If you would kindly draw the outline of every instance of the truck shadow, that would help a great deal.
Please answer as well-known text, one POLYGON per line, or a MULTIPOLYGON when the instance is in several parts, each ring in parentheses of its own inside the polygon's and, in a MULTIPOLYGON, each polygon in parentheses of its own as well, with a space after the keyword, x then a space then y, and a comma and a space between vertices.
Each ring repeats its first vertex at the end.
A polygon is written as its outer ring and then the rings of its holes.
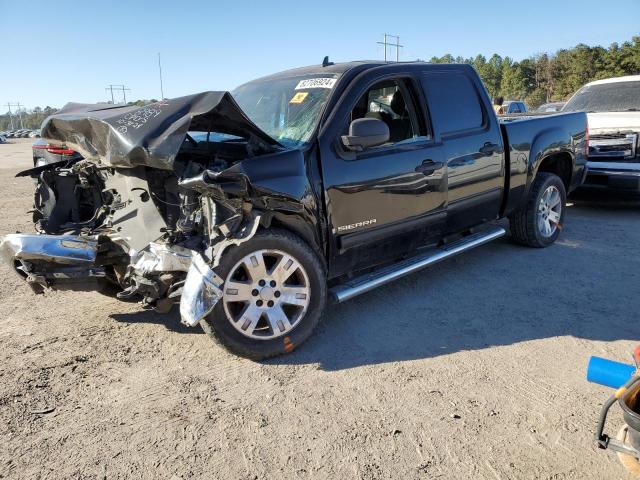
POLYGON ((573 203, 577 206, 594 209, 609 209, 618 211, 627 209, 636 210, 640 209, 640 195, 610 191, 602 189, 580 189, 571 195, 568 202, 573 203))
POLYGON ((203 330, 199 327, 193 328, 183 325, 180 321, 180 316, 178 308, 174 306, 170 312, 166 314, 159 314, 152 310, 143 310, 126 313, 114 313, 109 317, 118 322, 129 323, 145 323, 163 325, 169 330, 177 333, 192 334, 204 334, 203 330))
POLYGON ((299 350, 267 362, 273 364, 317 364, 324 370, 341 370, 360 366, 428 358, 468 350, 474 350, 546 338, 568 336, 599 341, 638 340, 640 333, 637 322, 637 313, 640 309, 640 258, 635 251, 640 241, 639 202, 632 202, 621 207, 611 198, 604 204, 588 199, 574 199, 567 214, 565 230, 556 245, 546 249, 533 249, 517 246, 504 239, 470 252, 340 305, 330 307, 316 333, 299 350))

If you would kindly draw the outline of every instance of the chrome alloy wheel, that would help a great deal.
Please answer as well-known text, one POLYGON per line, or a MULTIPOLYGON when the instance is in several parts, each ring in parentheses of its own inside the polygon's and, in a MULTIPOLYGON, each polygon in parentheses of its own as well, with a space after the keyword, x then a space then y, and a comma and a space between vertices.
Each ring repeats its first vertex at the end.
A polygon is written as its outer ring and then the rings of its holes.
POLYGON ((309 278, 303 266, 292 256, 279 250, 259 250, 249 254, 236 263, 230 271, 224 286, 223 299, 223 307, 228 320, 240 333, 252 339, 261 340, 269 340, 286 334, 292 330, 304 316, 310 304, 310 289, 309 278))
POLYGON ((562 213, 562 198, 557 186, 551 185, 546 189, 541 197, 537 213, 537 218, 538 228, 540 232, 544 237, 548 238, 554 235, 559 226, 562 213))

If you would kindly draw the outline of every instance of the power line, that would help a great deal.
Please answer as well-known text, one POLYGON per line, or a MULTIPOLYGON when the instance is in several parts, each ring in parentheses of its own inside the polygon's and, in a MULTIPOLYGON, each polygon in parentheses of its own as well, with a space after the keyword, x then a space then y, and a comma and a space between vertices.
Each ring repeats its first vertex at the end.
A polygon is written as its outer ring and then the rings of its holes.
POLYGON ((385 33, 383 42, 376 42, 384 46, 384 60, 387 61, 387 47, 390 46, 396 47, 396 62, 399 62, 400 50, 403 46, 399 43, 401 38, 397 35, 392 35, 385 33), (388 38, 395 39, 396 43, 392 43, 388 42, 388 38))
POLYGON ((130 91, 131 89, 122 84, 110 84, 109 86, 104 89, 111 92, 111 100, 112 104, 115 104, 114 97, 114 88, 117 92, 117 90, 121 90, 122 91, 123 101, 126 105, 126 91, 130 91))

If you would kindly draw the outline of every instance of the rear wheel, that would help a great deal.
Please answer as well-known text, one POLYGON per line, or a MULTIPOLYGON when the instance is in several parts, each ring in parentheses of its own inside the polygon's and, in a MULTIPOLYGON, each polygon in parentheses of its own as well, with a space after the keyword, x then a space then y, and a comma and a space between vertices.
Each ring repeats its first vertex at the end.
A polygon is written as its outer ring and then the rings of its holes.
POLYGON ((566 192, 563 182, 557 175, 547 172, 540 172, 536 177, 526 204, 519 210, 515 212, 509 217, 511 234, 513 240, 524 245, 541 248, 548 246, 555 242, 558 237, 564 221, 566 206, 566 192))
POLYGON ((234 353, 253 359, 259 360, 290 352, 309 337, 319 321, 326 302, 326 280, 322 263, 305 242, 295 235, 283 230, 270 229, 259 232, 251 239, 225 252, 216 271, 225 280, 222 298, 210 315, 201 322, 203 329, 215 340, 234 353))

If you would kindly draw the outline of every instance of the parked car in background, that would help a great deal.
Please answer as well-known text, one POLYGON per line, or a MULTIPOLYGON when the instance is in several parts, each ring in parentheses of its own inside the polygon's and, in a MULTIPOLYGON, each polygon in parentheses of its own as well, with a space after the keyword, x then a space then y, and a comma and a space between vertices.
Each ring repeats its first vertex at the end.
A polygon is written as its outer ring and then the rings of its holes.
POLYGON ((502 114, 507 114, 528 113, 528 108, 523 101, 511 100, 513 101, 507 101, 503 102, 502 109, 502 114))
POLYGON ((562 112, 573 112, 582 111, 587 112, 590 136, 589 143, 588 171, 585 186, 592 187, 603 187, 627 192, 640 193, 640 75, 634 75, 600 80, 589 83, 576 92, 563 108, 562 112))
POLYGON ((565 102, 549 102, 551 103, 546 103, 539 106, 535 111, 535 113, 552 113, 561 111, 565 104, 565 102))
POLYGON ((51 145, 39 138, 32 146, 33 162, 34 167, 37 167, 65 161, 77 161, 82 159, 81 155, 73 150, 63 145, 51 145))

